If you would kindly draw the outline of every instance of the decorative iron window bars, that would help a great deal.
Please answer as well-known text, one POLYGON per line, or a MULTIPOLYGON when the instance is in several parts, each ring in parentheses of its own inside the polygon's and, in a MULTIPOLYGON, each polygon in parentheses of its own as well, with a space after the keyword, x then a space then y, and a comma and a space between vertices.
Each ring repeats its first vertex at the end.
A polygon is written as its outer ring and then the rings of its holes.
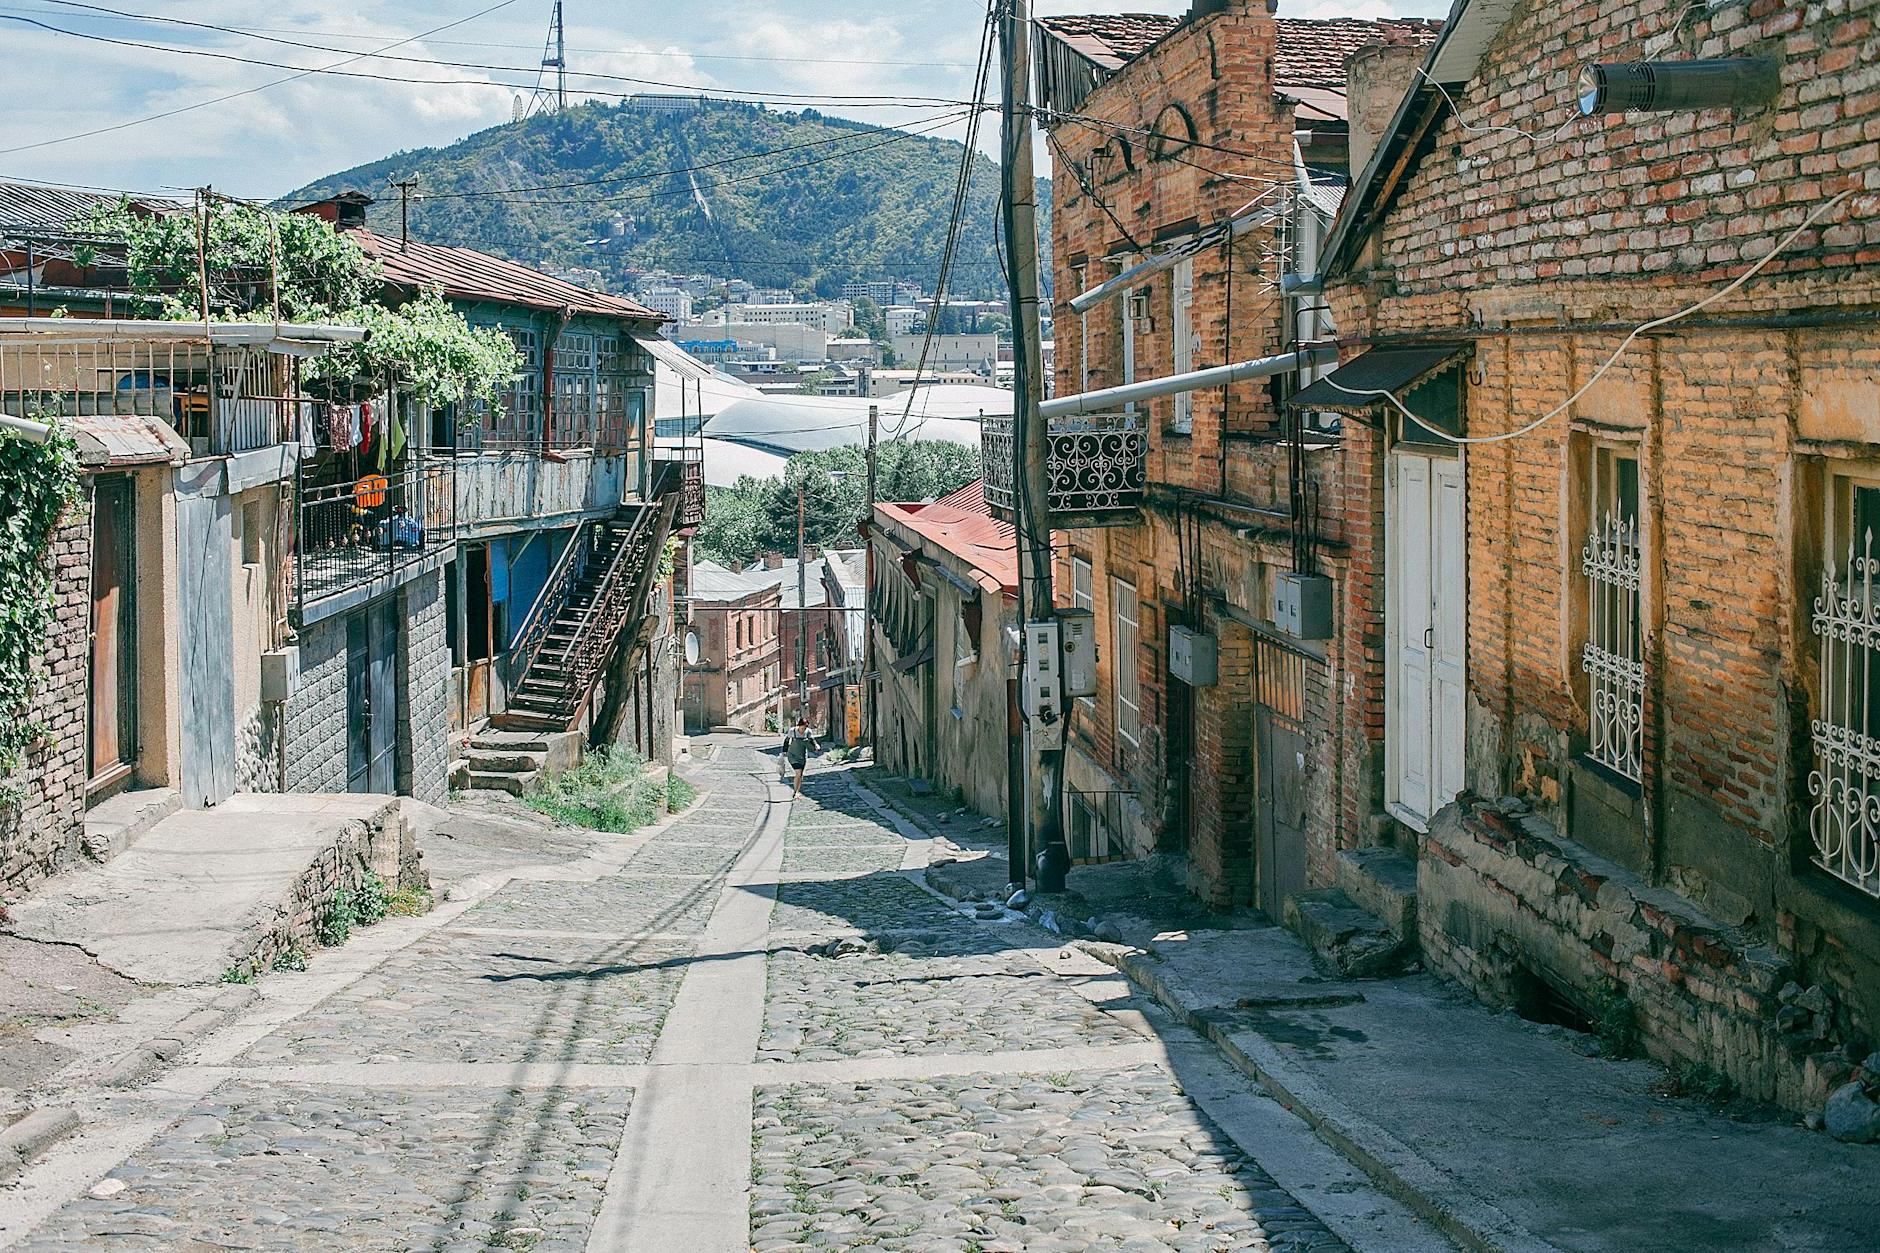
POLYGON ((1587 581, 1588 618, 1586 639, 1582 649, 1582 668, 1591 678, 1591 700, 1588 757, 1637 783, 1641 779, 1644 678, 1640 624, 1640 554, 1637 521, 1608 514, 1595 524, 1582 549, 1582 571, 1587 581))
POLYGON ((1831 561, 1823 571, 1811 622, 1820 642, 1818 715, 1810 723, 1815 762, 1806 784, 1812 802, 1807 819, 1814 860, 1822 869, 1869 895, 1880 896, 1880 612, 1874 599, 1875 562, 1870 531, 1858 550, 1850 546, 1846 565, 1838 570, 1831 561))
MULTIPOLYGON (((1084 514, 1133 509, 1141 505, 1145 496, 1147 436, 1141 415, 1116 413, 1050 419, 1047 462, 1049 507, 1053 513, 1084 514)), ((982 468, 985 498, 992 509, 1014 511, 1014 421, 1008 414, 982 418, 982 468)))

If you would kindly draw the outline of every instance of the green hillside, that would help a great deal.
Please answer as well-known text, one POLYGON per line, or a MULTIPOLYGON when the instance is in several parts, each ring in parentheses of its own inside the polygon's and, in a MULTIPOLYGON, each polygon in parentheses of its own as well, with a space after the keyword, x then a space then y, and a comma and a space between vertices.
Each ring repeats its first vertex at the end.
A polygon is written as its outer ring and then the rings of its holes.
MULTIPOLYGON (((484 130, 448 147, 405 152, 321 179, 282 198, 292 204, 354 188, 378 199, 370 214, 375 229, 396 233, 399 209, 392 179, 416 178, 421 199, 412 203, 412 235, 427 241, 467 245, 543 268, 593 267, 619 290, 628 269, 650 266, 727 275, 774 288, 809 283, 822 295, 833 295, 850 279, 900 277, 933 287, 961 147, 952 141, 875 132, 867 125, 806 112, 784 113, 741 104, 709 102, 697 113, 669 114, 595 103, 484 130), (563 184, 554 190, 508 191, 563 184)), ((994 248, 998 169, 982 155, 975 175, 968 221, 951 290, 961 296, 999 294, 1003 287, 994 248)))

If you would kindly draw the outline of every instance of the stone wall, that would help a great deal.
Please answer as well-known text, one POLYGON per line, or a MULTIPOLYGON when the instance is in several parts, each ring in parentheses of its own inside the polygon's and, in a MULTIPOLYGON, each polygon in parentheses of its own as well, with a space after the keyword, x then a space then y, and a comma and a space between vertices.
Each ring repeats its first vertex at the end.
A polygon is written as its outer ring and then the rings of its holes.
POLYGON ((368 875, 376 875, 390 891, 401 888, 424 889, 430 887, 415 840, 395 803, 390 803, 369 819, 346 822, 334 840, 293 884, 286 900, 274 906, 271 916, 261 919, 257 934, 229 956, 229 966, 253 972, 265 971, 289 948, 310 951, 318 947, 316 926, 330 911, 341 889, 356 897, 368 875))
POLYGON ((78 855, 82 839, 87 775, 87 712, 91 538, 89 501, 81 498, 55 530, 49 556, 53 572, 54 618, 40 662, 40 684, 30 707, 30 716, 46 728, 43 740, 24 754, 22 770, 4 784, 17 791, 10 803, 0 802, 0 900, 15 899, 78 855))
POLYGON ((282 705, 262 701, 236 728, 236 790, 240 792, 272 793, 280 791, 281 764, 279 739, 283 726, 282 705))
POLYGON ((429 803, 442 804, 448 799, 450 746, 449 683, 451 662, 447 631, 446 603, 441 572, 426 573, 400 588, 400 629, 398 638, 397 679, 399 693, 397 775, 401 792, 429 803))
POLYGON ((299 635, 301 686, 288 703, 286 722, 287 740, 285 790, 291 792, 346 792, 348 777, 347 704, 347 632, 345 615, 334 615, 303 628, 299 635))
POLYGON ((1744 1095, 1798 1109, 1818 1108, 1830 1090, 1850 1077, 1853 1064, 1839 1048, 1845 1008, 1832 985, 1803 989, 1806 974, 1777 947, 1704 914, 1675 892, 1651 887, 1640 878, 1559 834, 1551 823, 1519 805, 1500 807, 1465 798, 1433 819, 1418 867, 1418 918, 1423 955, 1430 967, 1462 982, 1493 1003, 1519 1006, 1538 979, 1576 1004, 1588 1020, 1631 1021, 1646 1052, 1671 1066, 1703 1065, 1723 1072, 1744 1095))

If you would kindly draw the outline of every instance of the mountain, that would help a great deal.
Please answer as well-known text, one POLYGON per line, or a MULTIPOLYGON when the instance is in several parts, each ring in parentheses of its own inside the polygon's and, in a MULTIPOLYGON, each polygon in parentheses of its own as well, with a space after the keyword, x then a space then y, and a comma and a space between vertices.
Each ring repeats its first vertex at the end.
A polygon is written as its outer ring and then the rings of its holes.
MULTIPOLYGON (((597 269, 612 290, 625 290, 627 270, 655 266, 683 272, 717 273, 773 288, 809 283, 822 296, 836 295, 845 280, 896 277, 934 286, 961 150, 957 142, 877 129, 810 110, 792 114, 746 104, 706 101, 689 113, 595 103, 490 128, 447 147, 408 151, 323 178, 281 198, 292 205, 353 189, 378 199, 368 215, 374 229, 394 235, 400 227, 396 179, 416 179, 410 229, 416 239, 474 247, 543 269, 597 269)), ((999 171, 984 155, 978 156, 951 291, 960 296, 998 296, 1004 289, 994 242, 999 171)), ((1048 186, 1040 188, 1041 205, 1049 205, 1048 186)))

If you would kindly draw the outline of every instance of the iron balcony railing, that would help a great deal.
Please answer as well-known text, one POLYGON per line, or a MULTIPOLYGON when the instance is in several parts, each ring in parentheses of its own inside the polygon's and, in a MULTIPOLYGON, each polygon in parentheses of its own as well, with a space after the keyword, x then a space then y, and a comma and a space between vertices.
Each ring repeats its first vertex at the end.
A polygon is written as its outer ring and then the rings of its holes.
MULTIPOLYGON (((1122 520, 1142 505, 1146 494, 1147 435, 1142 415, 1127 413, 1063 416, 1049 420, 1047 467, 1049 507, 1052 514, 1100 525, 1106 514, 1122 520)), ((982 458, 983 490, 987 504, 994 513, 1010 521, 1015 510, 1014 475, 1014 422, 1010 416, 988 416, 982 420, 982 458)))
POLYGON ((656 481, 663 481, 659 476, 665 474, 667 465, 675 467, 678 478, 679 503, 673 526, 676 530, 687 531, 698 527, 704 521, 706 497, 703 473, 703 447, 668 447, 658 449, 655 456, 656 481))
POLYGON ((315 486, 303 482, 299 489, 299 525, 295 569, 297 601, 302 607, 388 577, 449 547, 455 542, 455 493, 451 463, 424 463, 382 474, 369 471, 358 478, 315 486))

